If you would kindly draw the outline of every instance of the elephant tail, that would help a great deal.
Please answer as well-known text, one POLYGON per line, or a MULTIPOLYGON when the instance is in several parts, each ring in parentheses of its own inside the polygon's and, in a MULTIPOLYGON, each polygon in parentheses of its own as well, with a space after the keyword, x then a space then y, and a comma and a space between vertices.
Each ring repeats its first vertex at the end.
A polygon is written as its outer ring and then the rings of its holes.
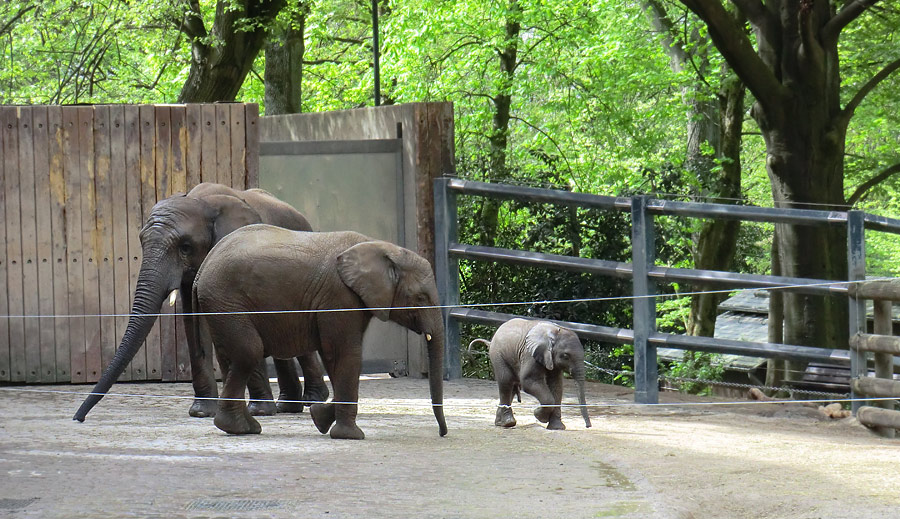
MULTIPOLYGON (((193 333, 193 339, 194 343, 197 347, 198 355, 204 357, 211 353, 204 350, 205 346, 204 341, 201 340, 201 329, 200 331, 202 316, 196 314, 192 320, 193 326, 189 333, 193 333)), ((192 284, 191 295, 191 301, 193 312, 200 312, 198 297, 197 282, 199 279, 199 271, 192 284)))
POLYGON ((475 343, 481 343, 485 345, 485 346, 489 348, 491 343, 487 340, 480 338, 476 338, 470 342, 467 348, 467 355, 472 356, 474 352, 473 352, 472 348, 475 343))
POLYGON ((519 383, 515 383, 513 388, 515 394, 517 398, 517 403, 522 403, 520 389, 521 391, 521 386, 519 383))

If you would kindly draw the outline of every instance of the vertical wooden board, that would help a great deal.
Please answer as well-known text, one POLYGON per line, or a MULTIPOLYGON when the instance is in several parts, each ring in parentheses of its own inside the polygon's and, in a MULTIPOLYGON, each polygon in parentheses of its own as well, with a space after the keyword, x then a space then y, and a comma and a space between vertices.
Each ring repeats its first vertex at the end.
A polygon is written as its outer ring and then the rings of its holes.
POLYGON ((39 382, 41 377, 41 338, 39 317, 40 313, 39 296, 37 238, 37 214, 35 194, 35 173, 33 107, 19 107, 18 141, 19 159, 22 254, 23 287, 24 333, 25 381, 29 383, 39 382))
POLYGON ((245 104, 246 157, 246 188, 259 188, 259 141, 260 137, 259 118, 259 107, 256 103, 245 104))
POLYGON ((82 225, 82 181, 86 175, 82 168, 79 151, 79 107, 63 107, 62 112, 63 125, 62 140, 62 154, 64 162, 65 182, 65 199, 63 209, 65 227, 67 262, 67 295, 69 319, 68 345, 70 357, 70 380, 74 383, 86 383, 84 298, 84 263, 82 225))
MULTIPOLYGON (((127 315, 130 310, 130 291, 128 235, 128 202, 125 139, 126 122, 124 105, 115 105, 110 108, 110 123, 109 130, 110 148, 109 187, 111 200, 112 248, 110 260, 112 264, 113 286, 113 311, 116 316, 113 320, 113 336, 104 338, 104 345, 110 344, 115 352, 127 327, 127 315)), ((131 380, 131 369, 127 367, 118 380, 131 380)), ((104 367, 108 365, 108 361, 104 361, 104 367)))
MULTIPOLYGON (((0 130, 4 134, 2 151, 5 173, 5 190, 6 210, 5 215, 6 237, 8 314, 19 316, 24 315, 24 305, 22 255, 22 249, 19 157, 18 150, 18 126, 17 107, 7 107, 0 115, 0 130)), ((26 369, 25 354, 25 333, 24 318, 13 317, 9 319, 9 368, 11 382, 24 382, 26 369)))
POLYGON ((56 362, 56 382, 71 381, 70 322, 68 300, 68 263, 66 213, 67 187, 66 183, 64 150, 65 128, 63 120, 63 108, 51 105, 48 109, 48 150, 50 194, 51 244, 53 279, 53 304, 56 362))
MULTIPOLYGON (((9 315, 8 282, 8 262, 6 245, 6 227, 5 223, 0 225, 0 312, 4 315, 9 315)), ((9 334, 10 328, 10 319, 2 318, 0 322, 0 381, 11 381, 10 338, 9 334)), ((6 156, 3 150, 10 146, 7 142, 9 133, 0 128, 0 153, 4 153, 0 160, 0 217, 6 218, 6 192, 7 176, 13 174, 12 166, 7 166, 6 156)), ((8 114, 14 108, 8 107, 0 107, 0 125, 5 126, 8 114)))
MULTIPOLYGON (((140 120, 140 161, 142 208, 142 222, 146 221, 156 201, 156 134, 155 111, 153 106, 139 106, 140 120)), ((146 374, 148 380, 159 380, 161 376, 159 318, 147 336, 145 347, 146 359, 146 374)))
POLYGON ((97 202, 95 162, 93 132, 94 107, 88 106, 77 106, 79 124, 78 139, 80 167, 83 176, 81 186, 82 212, 82 233, 84 284, 85 373, 85 382, 93 382, 98 379, 102 371, 99 279, 99 264, 102 260, 99 233, 97 227, 97 202))
POLYGON ((54 312, 53 281, 51 203, 50 180, 49 133, 48 106, 34 106, 33 111, 33 136, 35 195, 36 261, 38 281, 38 313, 42 316, 38 321, 40 341, 40 362, 39 381, 45 383, 56 382, 55 320, 52 316, 54 312))
MULTIPOLYGON (((171 121, 171 132, 172 166, 170 174, 173 190, 177 193, 187 193, 187 165, 188 133, 186 113, 186 105, 171 107, 170 115, 171 121)), ((183 327, 183 319, 173 316, 170 320, 172 324, 175 356, 174 361, 175 370, 174 379, 179 381, 190 380, 189 373, 190 359, 188 347, 183 327)), ((177 314, 181 313, 182 309, 179 298, 172 310, 177 314)))
MULTIPOLYGON (((155 106, 156 120, 156 190, 157 202, 171 195, 171 188, 173 183, 172 160, 173 152, 171 122, 171 108, 167 106, 155 106)), ((176 372, 176 365, 177 359, 175 329, 173 314, 175 309, 165 301, 160 310, 161 315, 159 319, 160 343, 161 377, 163 381, 173 381, 177 379, 176 372)))
POLYGON ((209 182, 214 183, 218 182, 216 163, 216 105, 212 104, 201 104, 201 127, 200 131, 201 137, 201 182, 209 182))
POLYGON ((216 172, 217 182, 230 186, 232 185, 231 172, 231 162, 230 111, 229 104, 215 104, 216 124, 216 172))
POLYGON ((113 180, 111 142, 113 132, 112 109, 111 105, 99 105, 94 107, 93 135, 95 184, 96 188, 96 221, 95 232, 97 244, 97 255, 95 259, 99 274, 99 305, 100 323, 100 369, 97 374, 97 378, 113 358, 117 344, 116 338, 115 297, 116 293, 115 278, 115 259, 113 249, 114 219, 113 204, 113 180))
MULTIPOLYGON (((128 294, 128 307, 130 311, 132 305, 140 267, 142 254, 139 233, 144 221, 142 206, 141 185, 141 121, 138 105, 125 105, 124 109, 124 145, 125 161, 124 180, 126 192, 127 216, 126 228, 127 240, 128 294)), ((141 347, 137 352, 126 370, 130 374, 131 380, 147 380, 147 362, 146 347, 141 347)))
POLYGON ((187 172, 186 167, 188 141, 187 134, 185 106, 179 106, 171 107, 170 111, 171 129, 171 161, 170 184, 171 187, 169 195, 177 193, 187 193, 187 172))
POLYGON ((245 105, 240 103, 229 104, 230 110, 231 185, 234 189, 244 190, 246 187, 246 142, 245 119, 245 105))
POLYGON ((201 178, 202 120, 202 113, 200 104, 189 104, 185 106, 185 136, 186 144, 185 159, 186 181, 186 192, 190 190, 201 182, 201 178))

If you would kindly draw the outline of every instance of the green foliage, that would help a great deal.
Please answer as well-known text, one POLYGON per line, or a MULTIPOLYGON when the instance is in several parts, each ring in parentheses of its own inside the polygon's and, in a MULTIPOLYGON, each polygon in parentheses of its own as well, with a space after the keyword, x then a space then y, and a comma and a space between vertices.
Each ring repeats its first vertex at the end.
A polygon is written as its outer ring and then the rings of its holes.
MULTIPOLYGON (((667 376, 708 381, 721 381, 724 373, 724 367, 719 360, 720 355, 704 352, 685 351, 682 360, 673 362, 663 374, 667 376)), ((681 391, 696 394, 707 395, 711 394, 711 386, 704 383, 688 381, 677 381, 677 385, 681 391)))

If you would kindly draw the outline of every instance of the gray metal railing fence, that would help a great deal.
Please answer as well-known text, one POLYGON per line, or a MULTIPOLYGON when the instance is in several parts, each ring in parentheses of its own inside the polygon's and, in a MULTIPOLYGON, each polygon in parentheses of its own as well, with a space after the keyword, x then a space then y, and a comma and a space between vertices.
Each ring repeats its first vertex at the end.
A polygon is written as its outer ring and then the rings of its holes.
POLYGON ((634 329, 557 321, 583 337, 605 342, 634 344, 635 402, 640 403, 658 403, 657 347, 803 361, 849 365, 852 379, 866 374, 866 352, 850 349, 830 349, 795 345, 751 342, 662 333, 657 331, 655 287, 658 282, 684 282, 699 286, 735 289, 763 287, 782 287, 785 291, 814 295, 848 295, 850 331, 865 330, 865 301, 850 293, 847 283, 815 279, 661 267, 655 265, 654 216, 661 215, 824 226, 842 225, 847 227, 848 281, 864 280, 865 276, 865 229, 900 234, 900 220, 854 211, 843 212, 802 209, 768 208, 732 205, 658 200, 647 196, 615 197, 503 184, 485 183, 445 177, 435 180, 435 257, 436 279, 444 311, 446 342, 445 377, 461 378, 459 321, 498 325, 517 315, 459 307, 459 260, 481 260, 633 279, 634 329), (459 243, 457 229, 457 198, 460 194, 529 202, 548 203, 612 211, 630 211, 632 222, 632 263, 583 258, 471 245, 459 243))

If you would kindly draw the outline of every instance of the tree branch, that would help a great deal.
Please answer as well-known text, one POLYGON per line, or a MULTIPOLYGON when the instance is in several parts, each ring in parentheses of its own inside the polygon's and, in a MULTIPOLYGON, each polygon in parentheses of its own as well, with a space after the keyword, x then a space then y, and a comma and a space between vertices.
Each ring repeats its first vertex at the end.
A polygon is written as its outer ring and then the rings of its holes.
POLYGON ((855 0, 850 3, 846 4, 825 26, 822 31, 822 37, 825 42, 832 43, 836 41, 841 31, 869 8, 880 0, 855 0))
MULTIPOLYGON (((748 88, 766 112, 772 112, 786 95, 786 90, 774 73, 757 54, 746 34, 718 0, 679 0, 687 7, 696 14, 706 23, 711 37, 717 48, 738 76, 748 88)), ((766 31, 762 30, 758 34, 765 35, 766 31)))
POLYGON ((877 85, 888 77, 894 72, 900 68, 900 58, 887 65, 866 82, 848 103, 842 111, 840 116, 845 125, 847 124, 855 111, 864 99, 877 85))
POLYGON ((858 186, 847 200, 847 204, 851 206, 855 205, 869 190, 890 177, 895 174, 900 173, 900 163, 897 163, 883 170, 879 173, 858 186))
POLYGON ((732 3, 739 9, 751 24, 762 27, 768 23, 768 13, 765 7, 760 0, 732 0, 732 3))
POLYGON ((193 40, 196 40, 207 36, 207 31, 203 22, 202 16, 198 0, 191 0, 187 2, 189 9, 184 15, 178 27, 180 31, 193 40))
POLYGON ((682 68, 683 63, 688 60, 688 56, 681 41, 676 40, 674 36, 676 33, 674 28, 674 24, 666 12, 664 6, 657 0, 644 0, 643 7, 650 17, 651 24, 656 31, 663 35, 662 40, 665 50, 670 58, 671 67, 675 72, 679 72, 682 68))
POLYGON ((36 8, 36 5, 32 5, 30 6, 21 8, 13 17, 0 28, 0 35, 6 34, 6 33, 11 31, 13 26, 18 20, 28 12, 36 8))

